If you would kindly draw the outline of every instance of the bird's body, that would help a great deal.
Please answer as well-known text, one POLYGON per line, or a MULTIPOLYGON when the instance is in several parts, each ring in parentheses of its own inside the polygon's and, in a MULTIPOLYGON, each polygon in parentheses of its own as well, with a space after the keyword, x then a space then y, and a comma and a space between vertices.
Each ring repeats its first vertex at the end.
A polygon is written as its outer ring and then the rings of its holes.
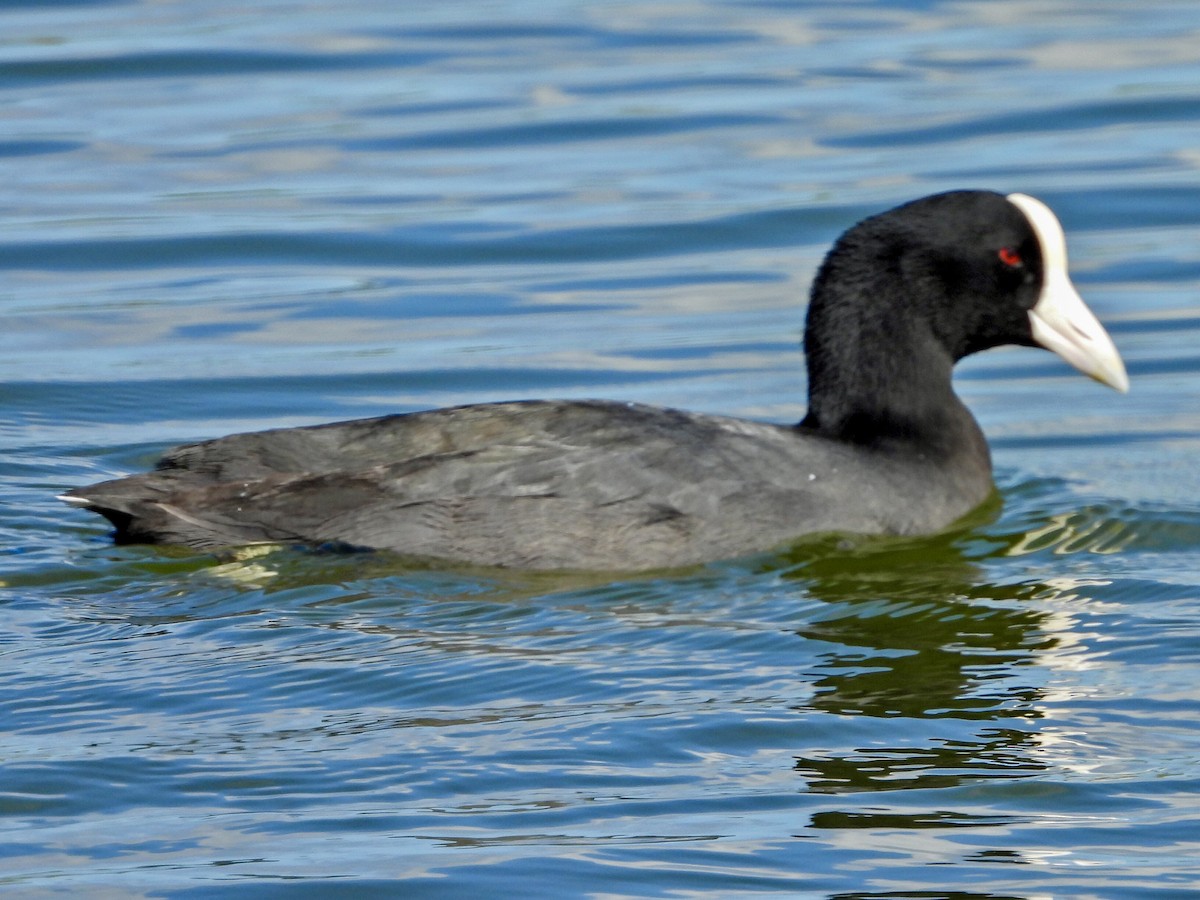
POLYGON ((156 471, 90 488, 88 501, 129 516, 116 524, 126 539, 211 548, 265 542, 340 543, 487 565, 544 569, 604 569, 617 559, 625 570, 680 566, 762 550, 811 531, 911 534, 944 527, 980 503, 992 488, 985 444, 955 458, 898 459, 888 452, 827 440, 803 429, 631 404, 578 401, 529 401, 470 406, 311 427, 243 434, 171 450, 156 471))
POLYGON ((989 449, 973 417, 952 391, 952 364, 967 353, 1004 343, 1048 345, 1093 376, 1124 390, 1125 373, 1111 341, 1067 281, 1061 230, 1048 208, 1024 196, 958 191, 914 202, 860 223, 835 245, 816 280, 808 317, 809 413, 800 425, 787 426, 631 404, 597 401, 531 401, 474 405, 334 424, 237 435, 169 450, 155 471, 68 492, 64 500, 102 513, 116 525, 117 539, 213 548, 259 543, 344 544, 445 561, 533 569, 640 570, 687 565, 764 550, 814 532, 917 534, 941 530, 982 502, 992 489, 989 449))

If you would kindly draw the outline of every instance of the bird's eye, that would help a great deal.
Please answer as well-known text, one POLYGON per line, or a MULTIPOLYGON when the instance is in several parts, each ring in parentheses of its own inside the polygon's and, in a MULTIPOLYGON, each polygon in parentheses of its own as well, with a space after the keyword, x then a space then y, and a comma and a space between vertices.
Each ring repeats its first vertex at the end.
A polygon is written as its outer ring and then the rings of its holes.
POLYGON ((1007 247, 1002 247, 997 254, 999 259, 1006 267, 1013 268, 1018 268, 1023 265, 1023 261, 1019 253, 1014 249, 1007 247))

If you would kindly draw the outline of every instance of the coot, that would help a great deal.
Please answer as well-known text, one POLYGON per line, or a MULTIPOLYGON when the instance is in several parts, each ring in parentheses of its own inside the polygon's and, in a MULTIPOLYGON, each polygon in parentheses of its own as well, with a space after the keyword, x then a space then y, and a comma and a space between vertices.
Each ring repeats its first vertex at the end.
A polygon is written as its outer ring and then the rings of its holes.
POLYGON ((1129 386, 1124 366, 1110 338, 1069 282, 1063 229, 1049 207, 1027 195, 958 190, 917 200, 857 223, 834 244, 815 277, 807 317, 808 413, 797 425, 781 425, 619 402, 554 400, 490 403, 315 426, 240 434, 168 450, 154 471, 69 491, 62 499, 109 518, 118 542, 148 542, 211 549, 259 543, 326 544, 383 549, 430 560, 532 569, 635 570, 682 566, 761 551, 817 531, 905 535, 937 532, 978 506, 993 490, 988 446, 974 418, 951 388, 952 364, 970 353, 1005 344, 1047 347, 1086 374, 1123 392, 1129 386))

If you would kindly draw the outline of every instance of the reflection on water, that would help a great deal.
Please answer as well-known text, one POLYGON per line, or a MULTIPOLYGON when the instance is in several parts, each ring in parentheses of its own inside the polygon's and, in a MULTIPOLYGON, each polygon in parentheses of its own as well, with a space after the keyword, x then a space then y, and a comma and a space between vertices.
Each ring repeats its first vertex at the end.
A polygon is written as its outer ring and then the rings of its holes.
POLYGON ((1135 508, 1090 505, 1078 510, 1048 514, 1048 522, 1019 536, 1006 552, 1014 556, 1052 552, 1058 554, 1090 553, 1097 554, 1118 554, 1128 550, 1144 550, 1194 544, 1200 536, 1200 522, 1194 512, 1185 509, 1135 508))
MULTIPOLYGON (((1041 628, 1046 615, 1019 603, 1038 589, 1022 583, 1010 587, 984 583, 984 572, 952 536, 928 541, 901 541, 874 547, 869 543, 847 556, 826 556, 788 572, 828 606, 795 631, 817 646, 806 668, 814 693, 797 712, 904 721, 895 737, 912 740, 922 733, 910 724, 934 719, 952 721, 953 728, 941 737, 920 736, 914 744, 882 742, 798 756, 796 766, 812 792, 836 793, 946 787, 989 778, 1029 777, 1046 769, 1036 758, 1040 689, 1021 678, 1022 667, 1031 666, 1056 639, 1041 628)), ((840 813, 824 815, 824 828, 833 823, 867 821, 840 813)))
POLYGON ((1137 538, 1137 534, 1126 524, 1104 516, 1092 518, 1086 512, 1076 513, 1056 513, 1049 524, 1025 535, 1007 551, 1013 555, 1021 555, 1049 550, 1064 554, 1085 551, 1095 553, 1119 553, 1137 538))
MULTIPOLYGON (((973 737, 931 742, 930 746, 857 748, 840 756, 806 756, 797 758, 796 769, 806 780, 808 790, 828 794, 946 788, 988 779, 1029 777, 1046 771, 1050 765, 1039 760, 1040 743, 1035 735, 1023 730, 999 728, 980 729, 973 737)), ((985 818, 974 819, 968 814, 956 814, 975 824, 995 824, 985 818)), ((859 822, 871 821, 870 814, 860 814, 859 822)), ((825 819, 823 827, 833 827, 835 819, 825 819)), ((920 821, 925 814, 916 814, 912 818, 920 821)))

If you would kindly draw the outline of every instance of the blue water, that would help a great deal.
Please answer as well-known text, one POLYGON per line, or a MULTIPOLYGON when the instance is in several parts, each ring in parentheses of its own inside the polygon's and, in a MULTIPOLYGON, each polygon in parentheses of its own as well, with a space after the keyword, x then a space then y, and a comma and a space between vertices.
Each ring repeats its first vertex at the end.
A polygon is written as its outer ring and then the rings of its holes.
POLYGON ((0 448, 0 887, 13 896, 748 897, 822 898, 1200 898, 1200 140, 1200 6, 1186 0, 1139 3, 914 2, 450 3, 130 2, 0 4, 0 448), (1067 227, 1075 281, 1123 350, 1134 385, 1125 398, 1091 383, 1045 352, 1003 349, 965 362, 957 384, 992 440, 1002 501, 954 533, 924 540, 829 543, 662 578, 580 579, 402 568, 387 558, 278 551, 235 559, 108 544, 103 523, 52 499, 61 489, 146 468, 170 444, 244 430, 514 397, 606 397, 788 421, 804 412, 800 336, 806 287, 829 241, 863 214, 955 186, 1027 192, 1049 201, 1067 227))

